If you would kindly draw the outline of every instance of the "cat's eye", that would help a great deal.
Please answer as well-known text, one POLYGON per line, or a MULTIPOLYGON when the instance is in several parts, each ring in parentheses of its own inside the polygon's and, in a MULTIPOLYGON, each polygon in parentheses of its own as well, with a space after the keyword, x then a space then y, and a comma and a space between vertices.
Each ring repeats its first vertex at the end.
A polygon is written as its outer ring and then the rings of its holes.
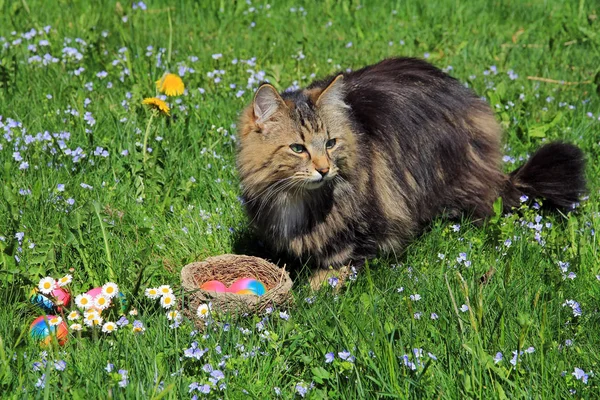
POLYGON ((291 150, 298 154, 302 153, 306 150, 304 146, 300 144, 291 144, 290 146, 291 150))
POLYGON ((334 147, 336 143, 336 139, 331 139, 326 142, 326 149, 330 149, 334 147))

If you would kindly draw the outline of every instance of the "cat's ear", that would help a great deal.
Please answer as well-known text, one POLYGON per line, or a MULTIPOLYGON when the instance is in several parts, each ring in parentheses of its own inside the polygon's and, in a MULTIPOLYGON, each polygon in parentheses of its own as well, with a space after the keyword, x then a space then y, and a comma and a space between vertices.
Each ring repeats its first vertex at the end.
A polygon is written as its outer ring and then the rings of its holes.
POLYGON ((255 94, 253 105, 254 115, 256 119, 256 123, 260 124, 263 123, 269 119, 282 107, 287 107, 284 101, 273 86, 269 84, 264 84, 260 86, 255 94))
POLYGON ((315 103, 317 107, 326 107, 330 106, 341 107, 345 108, 347 106, 344 101, 344 82, 343 75, 341 74, 334 78, 330 84, 320 93, 315 103))

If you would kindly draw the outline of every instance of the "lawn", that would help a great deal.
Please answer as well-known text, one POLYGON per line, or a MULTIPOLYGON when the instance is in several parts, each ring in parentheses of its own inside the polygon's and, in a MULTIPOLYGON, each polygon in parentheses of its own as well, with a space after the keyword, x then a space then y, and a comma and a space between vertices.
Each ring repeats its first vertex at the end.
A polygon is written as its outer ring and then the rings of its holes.
MULTIPOLYGON (((600 7, 593 1, 412 0, 396 1, 180 1, 116 2, 0 0, 0 331, 0 397, 5 398, 277 398, 352 399, 363 398, 600 398, 600 183, 598 178, 600 150, 600 7), (341 291, 326 287, 315 294, 308 289, 306 267, 294 272, 294 304, 288 309, 274 309, 262 315, 213 315, 199 333, 188 320, 170 321, 158 300, 144 296, 146 289, 169 284, 177 298, 183 297, 179 272, 187 263, 223 253, 261 251, 239 200, 240 190, 235 167, 236 125, 239 111, 250 102, 257 85, 265 79, 282 91, 348 68, 356 69, 390 56, 411 56, 425 58, 465 83, 488 100, 505 129, 504 168, 510 172, 545 141, 562 140, 578 144, 586 153, 589 193, 570 214, 546 213, 526 206, 476 227, 468 221, 436 221, 401 254, 379 256, 341 291), (72 296, 114 281, 138 315, 126 314, 129 323, 108 334, 95 327, 83 332, 70 331, 66 345, 42 347, 29 337, 29 325, 44 312, 29 302, 30 293, 46 275, 57 279, 72 274, 72 296), (153 115, 141 100, 157 95, 155 82, 167 71, 180 75, 185 85, 185 94, 168 98, 172 116, 153 115)), ((104 318, 116 322, 119 314, 103 314, 104 318)))

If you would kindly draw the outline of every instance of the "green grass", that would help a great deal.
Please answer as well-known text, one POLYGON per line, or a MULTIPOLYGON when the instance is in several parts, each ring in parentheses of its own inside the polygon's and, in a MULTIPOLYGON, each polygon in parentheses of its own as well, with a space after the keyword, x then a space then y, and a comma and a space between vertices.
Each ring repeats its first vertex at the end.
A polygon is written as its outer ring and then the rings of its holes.
POLYGON ((209 398, 274 398, 278 386, 284 399, 297 396, 296 384, 315 385, 305 396, 316 399, 393 398, 598 398, 600 394, 600 271, 599 212, 600 102, 598 91, 600 64, 600 10, 594 1, 412 1, 380 2, 322 1, 255 3, 220 1, 155 1, 145 10, 132 10, 130 2, 105 2, 102 7, 75 1, 0 1, 0 33, 11 45, 0 40, 0 199, 0 392, 2 398, 187 398, 191 382, 207 383, 209 374, 201 368, 208 363, 224 372, 227 389, 212 388, 209 398), (251 100, 250 74, 264 70, 265 78, 281 89, 347 68, 357 68, 394 55, 425 57, 487 97, 506 129, 506 154, 518 160, 505 166, 510 171, 545 140, 561 139, 581 145, 588 158, 589 197, 572 215, 543 214, 542 245, 535 239, 535 209, 493 219, 482 228, 463 221, 457 233, 450 222, 438 220, 402 254, 375 259, 345 291, 322 290, 315 297, 307 290, 305 270, 297 276, 288 321, 278 314, 240 317, 223 316, 193 339, 188 321, 172 330, 159 305, 143 297, 144 288, 169 283, 180 297, 180 269, 188 262, 232 251, 239 238, 248 238, 248 222, 237 198, 240 193, 234 165, 234 126, 239 111, 251 100), (123 328, 111 336, 71 336, 65 347, 49 347, 44 355, 28 335, 29 325, 41 312, 28 302, 29 292, 43 276, 60 277, 72 271, 74 295, 111 280, 117 282, 147 328, 141 336, 123 328), (151 126, 149 145, 153 150, 144 166, 140 146, 150 113, 140 101, 155 94, 153 83, 167 68, 176 73, 181 65, 195 69, 182 76, 188 91, 173 108, 173 119, 158 118, 151 126), (81 148, 86 156, 77 163, 60 148, 59 137, 27 143, 26 134, 70 132, 65 149, 81 148), (183 357, 194 340, 209 351, 198 361, 183 357), (77 48, 84 58, 77 62, 61 60, 64 45, 77 48), (49 53, 59 60, 44 67, 29 62, 31 56, 49 53), (22 34, 49 25, 50 31, 12 45, 22 34), (558 262, 568 262, 575 279, 563 278, 558 262), (590 374, 587 384, 571 375, 576 367, 590 374), (128 370, 128 386, 120 387, 118 369, 128 370), (580 303, 580 317, 564 304, 568 299, 580 303), (45 39, 50 45, 30 52, 27 45, 45 39), (521 355, 516 367, 511 364, 512 352, 535 348, 521 355), (567 85, 528 79, 529 76, 577 83, 567 85), (220 84, 206 75, 213 70, 224 70, 220 84), (495 273, 486 285, 480 284, 480 277, 493 267, 495 273), (355 362, 341 361, 338 352, 350 350, 355 362), (7 140, 9 118, 20 123, 7 140), (32 366, 43 357, 49 362, 38 372, 32 366), (55 370, 53 361, 65 360, 65 371, 55 370), (108 151, 108 157, 93 155, 98 146, 108 151), (103 369, 109 361, 116 366, 111 375, 103 369), (328 352, 336 353, 334 363, 324 362, 328 352), (89 111, 95 120, 93 127, 83 117, 89 111), (463 251, 471 266, 456 260, 463 251), (44 388, 35 387, 44 372, 46 379, 44 388), (503 352, 504 360, 494 363, 496 352, 503 352), (418 366, 407 368, 403 355, 418 366), (416 358, 412 350, 421 348, 424 356, 416 358), (255 58, 255 67, 240 61, 255 58), (165 48, 157 67, 157 51, 165 48))

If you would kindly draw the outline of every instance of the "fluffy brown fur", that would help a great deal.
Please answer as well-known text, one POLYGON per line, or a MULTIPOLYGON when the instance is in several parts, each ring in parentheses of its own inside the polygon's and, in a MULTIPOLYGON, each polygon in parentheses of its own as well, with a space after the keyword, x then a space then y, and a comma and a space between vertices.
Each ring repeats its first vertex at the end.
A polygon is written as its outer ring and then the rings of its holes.
POLYGON ((488 104, 447 74, 421 60, 406 58, 389 59, 354 72, 344 73, 312 84, 306 89, 278 94, 270 84, 264 84, 257 91, 253 103, 244 111, 240 121, 237 165, 241 179, 246 207, 253 225, 275 249, 305 259, 309 258, 320 267, 339 267, 353 261, 359 263, 381 250, 398 250, 438 215, 457 216, 466 212, 479 219, 491 216, 493 203, 498 196, 503 196, 507 209, 518 204, 521 194, 548 198, 549 203, 559 207, 568 207, 584 192, 583 159, 580 150, 570 145, 556 143, 545 146, 517 171, 507 176, 500 169, 501 158, 500 145, 502 132, 488 104))

